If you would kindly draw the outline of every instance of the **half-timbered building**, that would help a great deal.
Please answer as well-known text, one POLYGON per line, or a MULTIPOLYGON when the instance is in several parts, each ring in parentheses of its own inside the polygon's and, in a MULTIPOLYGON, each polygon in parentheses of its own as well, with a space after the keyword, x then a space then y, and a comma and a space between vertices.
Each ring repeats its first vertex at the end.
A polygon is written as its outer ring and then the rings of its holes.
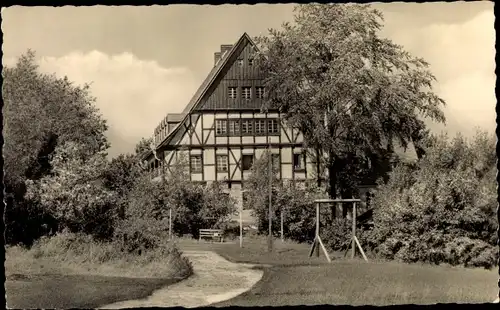
MULTIPOLYGON (((307 155, 303 147, 303 136, 297 129, 288 127, 277 110, 261 111, 266 92, 264 81, 265 73, 258 69, 255 57, 257 51, 256 46, 245 32, 234 45, 220 45, 220 51, 214 52, 214 66, 181 114, 168 114, 157 127, 154 132, 154 141, 156 153, 150 152, 145 156, 154 175, 158 177, 164 169, 168 169, 181 157, 187 159, 191 181, 207 183, 215 181, 223 181, 230 194, 241 204, 244 180, 248 177, 252 163, 269 149, 273 155, 273 166, 279 168, 278 177, 282 180, 288 180, 299 184, 308 179, 318 178, 319 167, 313 156, 307 155)), ((374 186, 360 187, 360 193, 374 186)))
POLYGON ((188 159, 190 180, 201 182, 223 181, 232 196, 242 202, 242 188, 244 181, 248 176, 252 165, 265 151, 270 149, 273 157, 273 165, 279 168, 278 176, 280 179, 300 182, 312 177, 315 166, 302 150, 302 135, 298 130, 287 127, 278 111, 271 110, 261 111, 266 91, 264 84, 264 73, 259 70, 256 64, 256 45, 246 33, 233 45, 221 45, 220 51, 214 53, 214 66, 181 114, 168 114, 154 132, 154 141, 156 149, 156 159, 152 152, 146 156, 150 167, 158 175, 162 172, 161 166, 164 162, 166 170, 181 156, 188 159))

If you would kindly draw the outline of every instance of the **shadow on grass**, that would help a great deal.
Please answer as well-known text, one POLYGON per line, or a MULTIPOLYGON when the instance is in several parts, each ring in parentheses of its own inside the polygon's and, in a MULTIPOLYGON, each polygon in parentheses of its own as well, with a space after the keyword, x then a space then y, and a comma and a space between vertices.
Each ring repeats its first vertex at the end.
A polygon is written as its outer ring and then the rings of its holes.
POLYGON ((25 309, 30 308, 39 308, 43 309, 52 308, 64 309, 69 308, 96 308, 103 305, 126 300, 147 298, 153 291, 180 281, 180 279, 136 278, 129 278, 87 275, 59 275, 53 274, 25 275, 11 274, 7 279, 5 283, 7 306, 10 308, 25 309))

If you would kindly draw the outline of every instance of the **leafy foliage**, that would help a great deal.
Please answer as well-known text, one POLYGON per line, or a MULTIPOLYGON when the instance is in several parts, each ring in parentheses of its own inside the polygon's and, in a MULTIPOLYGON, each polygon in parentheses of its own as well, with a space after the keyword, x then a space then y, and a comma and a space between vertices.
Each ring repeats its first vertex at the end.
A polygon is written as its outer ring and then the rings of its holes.
POLYGON ((116 216, 114 207, 116 199, 115 193, 107 189, 103 183, 103 174, 108 164, 104 153, 86 154, 85 147, 74 142, 69 142, 57 147, 50 162, 52 169, 52 173, 36 181, 27 180, 27 191, 26 195, 28 199, 39 201, 50 215, 56 219, 59 225, 58 230, 67 229, 73 232, 85 232, 101 238, 111 238, 113 225, 116 216))
POLYGON ((426 128, 421 118, 425 117, 440 122, 444 122, 444 115, 440 108, 445 102, 431 91, 435 79, 424 60, 412 56, 400 46, 379 36, 383 18, 382 14, 368 5, 347 4, 307 4, 297 6, 294 24, 285 23, 280 30, 271 29, 268 36, 263 36, 256 39, 262 54, 258 62, 262 69, 268 73, 265 83, 268 91, 266 106, 279 109, 290 126, 301 129, 307 147, 321 151, 322 164, 328 169, 330 197, 338 195, 338 187, 351 189, 355 188, 356 180, 349 180, 350 173, 342 176, 338 173, 349 167, 353 170, 363 167, 372 156, 379 156, 390 150, 394 140, 405 146, 414 139, 420 147, 419 139, 426 135, 426 128))
POLYGON ((493 267, 496 263, 495 252, 497 223, 494 216, 497 205, 496 194, 496 168, 495 137, 480 131, 472 141, 468 141, 460 135, 451 140, 446 136, 432 137, 429 142, 430 147, 426 151, 426 156, 414 167, 398 166, 391 174, 390 182, 381 185, 373 201, 375 209, 374 214, 375 227, 366 237, 364 241, 369 248, 385 258, 395 258, 410 262, 419 261, 437 263, 447 263, 456 265, 493 267))
MULTIPOLYGON (((306 241, 310 241, 314 238, 315 220, 315 215, 314 200, 323 196, 322 190, 308 183, 303 187, 297 186, 290 182, 284 183, 280 182, 277 177, 278 169, 273 165, 271 206, 272 218, 272 228, 273 234, 278 235, 280 230, 281 211, 283 215, 284 236, 289 239, 302 242, 306 241)), ((247 203, 252 206, 252 210, 258 221, 258 229, 259 233, 267 234, 268 230, 269 194, 269 152, 265 152, 260 158, 255 161, 251 169, 251 173, 245 183, 245 188, 247 196, 247 203)))
POLYGON ((222 188, 216 183, 206 186, 190 182, 182 159, 166 173, 165 179, 160 181, 152 181, 149 175, 140 175, 127 197, 128 201, 124 219, 120 224, 117 230, 118 238, 125 240, 127 248, 132 251, 142 248, 154 247, 163 239, 168 238, 170 211, 172 209, 172 225, 173 233, 177 235, 189 234, 196 238, 201 228, 207 228, 218 227, 229 220, 229 216, 235 211, 235 202, 223 192, 222 188))
POLYGON ((126 206, 128 203, 128 196, 130 192, 134 187, 138 179, 147 171, 141 161, 141 156, 144 152, 148 142, 144 137, 143 139, 137 143, 134 154, 121 154, 111 160, 103 176, 104 185, 110 190, 116 192, 117 196, 117 208, 119 211, 119 216, 123 219, 126 206))
POLYGON ((6 227, 6 242, 11 243, 23 242, 28 245, 41 235, 46 234, 50 227, 44 228, 44 225, 52 226, 56 225, 55 221, 38 202, 25 199, 25 180, 38 180, 51 173, 50 159, 57 146, 72 141, 82 146, 81 150, 88 154, 104 151, 108 146, 104 133, 108 127, 94 104, 94 98, 90 97, 88 84, 82 87, 73 85, 67 78, 60 79, 53 75, 41 74, 35 62, 35 54, 29 50, 25 55, 21 56, 14 67, 4 67, 2 72, 3 76, 2 94, 4 105, 4 138, 5 186, 7 201, 5 217, 6 227))
POLYGON ((59 144, 69 141, 77 142, 84 146, 87 152, 92 153, 103 151, 109 146, 104 135, 107 125, 94 105, 95 99, 90 96, 88 84, 82 87, 75 86, 66 78, 61 79, 53 75, 39 74, 35 59, 35 54, 30 51, 25 55, 20 57, 15 67, 11 68, 7 67, 2 71, 4 80, 2 90, 5 107, 4 111, 5 123, 4 133, 5 139, 4 154, 7 179, 23 181, 29 166, 37 164, 38 154, 43 148, 45 143, 55 138, 59 144))

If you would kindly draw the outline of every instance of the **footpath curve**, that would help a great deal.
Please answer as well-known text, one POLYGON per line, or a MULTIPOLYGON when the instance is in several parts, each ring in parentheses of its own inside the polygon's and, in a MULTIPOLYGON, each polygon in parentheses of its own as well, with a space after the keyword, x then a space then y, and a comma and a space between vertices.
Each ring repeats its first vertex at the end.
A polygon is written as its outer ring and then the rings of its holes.
POLYGON ((125 301, 99 307, 103 309, 136 308, 137 307, 169 307, 180 306, 188 308, 207 306, 216 303, 231 299, 249 290, 263 277, 263 270, 252 269, 253 265, 247 264, 241 264, 230 262, 219 255, 211 251, 183 251, 183 255, 187 257, 192 263, 194 271, 193 275, 187 279, 180 282, 155 291, 153 294, 145 299, 125 301))

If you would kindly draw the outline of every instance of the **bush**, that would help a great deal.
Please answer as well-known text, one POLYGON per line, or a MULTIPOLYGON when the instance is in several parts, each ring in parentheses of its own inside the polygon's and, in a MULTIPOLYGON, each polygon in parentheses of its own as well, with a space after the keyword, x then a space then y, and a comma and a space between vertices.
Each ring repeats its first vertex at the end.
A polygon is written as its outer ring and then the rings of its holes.
POLYGON ((52 167, 52 173, 36 181, 26 180, 27 187, 26 198, 40 203, 44 208, 57 222, 59 231, 67 229, 73 232, 83 232, 101 239, 110 239, 113 234, 113 226, 117 217, 116 202, 116 193, 106 188, 103 184, 103 174, 108 164, 105 153, 87 154, 84 145, 71 142, 68 142, 57 147, 50 163, 52 167))
MULTIPOLYGON (((314 239, 315 229, 315 207, 314 200, 320 197, 322 197, 320 191, 313 186, 307 186, 303 188, 295 186, 291 183, 278 184, 273 187, 272 198, 272 231, 275 236, 279 236, 280 232, 281 212, 283 212, 283 216, 284 238, 299 242, 310 242, 314 239)), ((253 215, 257 218, 259 234, 268 234, 268 204, 254 204, 253 215)), ((249 193, 258 196, 260 192, 256 191, 252 192, 249 189, 249 193)), ((322 221, 326 223, 326 218, 322 217, 322 221)))
POLYGON ((401 260, 407 262, 447 263, 453 265, 492 267, 496 265, 495 259, 497 235, 496 231, 497 227, 494 216, 497 203, 495 175, 496 171, 495 139, 479 132, 471 143, 459 136, 450 141, 446 136, 434 137, 424 157, 415 167, 399 166, 392 172, 388 183, 380 186, 373 201, 374 207, 374 229, 363 235, 364 246, 384 258, 401 260))
POLYGON ((235 201, 224 193, 221 186, 217 183, 206 186, 190 182, 182 163, 182 157, 180 162, 172 167, 170 172, 166 174, 165 179, 159 182, 150 180, 149 175, 143 175, 138 178, 127 196, 128 202, 123 220, 118 224, 115 236, 128 251, 141 251, 154 248, 163 240, 168 239, 170 210, 172 214, 172 233, 178 236, 190 235, 194 238, 198 238, 200 228, 221 228, 230 218, 235 209, 235 201))
POLYGON ((345 218, 336 218, 328 226, 324 227, 321 231, 321 238, 326 247, 334 251, 344 251, 348 249, 351 244, 352 232, 352 227, 351 221, 345 218))

